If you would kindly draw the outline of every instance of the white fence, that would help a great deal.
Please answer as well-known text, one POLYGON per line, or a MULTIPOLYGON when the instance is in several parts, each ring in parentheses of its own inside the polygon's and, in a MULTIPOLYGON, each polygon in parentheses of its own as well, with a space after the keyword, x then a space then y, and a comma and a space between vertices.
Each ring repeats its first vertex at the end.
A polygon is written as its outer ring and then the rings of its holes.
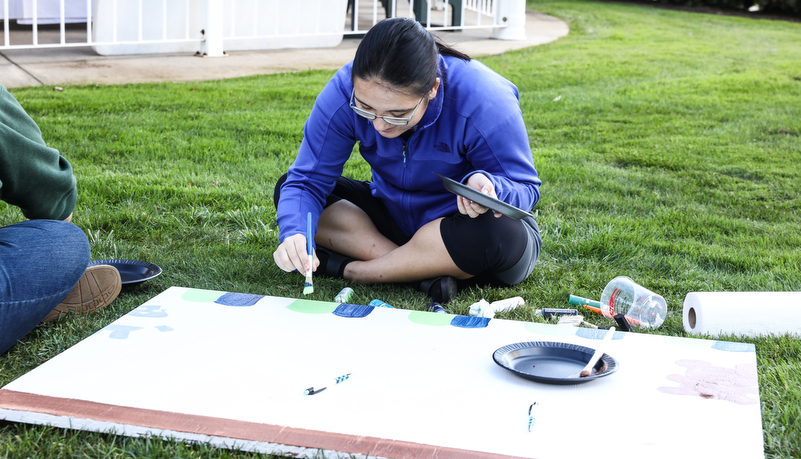
POLYGON ((223 51, 336 46, 344 36, 364 33, 374 24, 386 17, 414 17, 430 30, 489 29, 494 38, 518 39, 525 26, 525 0, 0 0, 0 21, 3 29, 0 50, 77 47, 92 46, 99 54, 128 54, 182 52, 199 52, 212 56, 224 55, 223 51))

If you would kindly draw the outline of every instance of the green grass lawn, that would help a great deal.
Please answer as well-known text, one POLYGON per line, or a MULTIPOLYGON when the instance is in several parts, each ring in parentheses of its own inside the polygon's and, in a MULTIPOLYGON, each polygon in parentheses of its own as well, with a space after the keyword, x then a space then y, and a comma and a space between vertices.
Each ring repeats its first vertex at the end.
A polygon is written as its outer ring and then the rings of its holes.
MULTIPOLYGON (((597 299, 607 281, 624 274, 666 297, 671 312, 657 333, 684 337, 681 316, 684 297, 690 291, 800 291, 801 281, 801 24, 671 11, 651 7, 600 2, 542 0, 527 6, 569 22, 570 35, 553 43, 480 60, 518 84, 536 165, 543 179, 542 198, 535 209, 545 242, 538 267, 526 282, 512 289, 473 288, 462 292, 447 308, 465 315, 473 301, 523 295, 528 305, 502 317, 537 322, 533 309, 566 306, 569 293, 597 299)), ((275 181, 294 159, 306 115, 332 71, 309 71, 211 82, 69 87, 58 93, 47 87, 17 89, 12 91, 43 130, 45 140, 72 161, 81 192, 73 221, 88 233, 95 258, 127 258, 155 262, 165 270, 159 278, 123 292, 109 308, 87 318, 72 318, 40 327, 0 359, 0 387, 71 346, 168 287, 178 286, 293 297, 300 296, 304 278, 279 271, 271 259, 278 240, 272 196, 275 181)), ((137 439, 0 422, 0 457, 249 457, 257 455, 152 439, 137 439)), ((790 336, 744 340, 756 344, 766 457, 772 458, 801 457, 801 343, 790 336)), ((356 304, 378 297, 398 307, 423 310, 429 302, 423 294, 402 286, 356 286, 340 280, 316 278, 313 299, 330 300, 344 286, 354 287, 356 304)), ((368 179, 368 168, 356 157, 346 167, 346 174, 368 179)), ((0 204, 0 225, 21 220, 21 214, 0 204)), ((595 314, 586 319, 603 327, 614 323, 595 314)))

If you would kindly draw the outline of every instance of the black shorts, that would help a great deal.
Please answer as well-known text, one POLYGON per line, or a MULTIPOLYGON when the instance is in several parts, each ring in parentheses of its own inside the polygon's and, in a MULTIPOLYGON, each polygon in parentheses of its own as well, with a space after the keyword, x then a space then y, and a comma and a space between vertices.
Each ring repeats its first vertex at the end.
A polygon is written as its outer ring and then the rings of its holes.
MULTIPOLYGON (((502 285, 515 285, 526 279, 532 272, 537 260, 541 247, 541 237, 537 222, 529 216, 519 221, 505 216, 496 219, 491 211, 474 218, 455 212, 454 214, 444 217, 440 225, 440 232, 447 250, 457 267, 468 274, 485 277, 502 285)), ((403 245, 411 239, 411 235, 405 234, 397 225, 382 201, 372 195, 368 181, 360 181, 340 176, 332 193, 327 198, 326 207, 342 199, 349 201, 363 210, 375 225, 379 232, 397 245, 403 245)), ((286 179, 284 174, 276 185, 274 199, 276 206, 280 195, 280 188, 286 179)))

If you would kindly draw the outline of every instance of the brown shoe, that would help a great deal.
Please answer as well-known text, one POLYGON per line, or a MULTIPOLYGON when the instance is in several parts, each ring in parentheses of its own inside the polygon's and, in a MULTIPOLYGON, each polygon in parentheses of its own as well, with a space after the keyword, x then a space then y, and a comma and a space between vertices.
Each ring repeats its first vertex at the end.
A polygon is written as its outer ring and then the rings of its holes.
POLYGON ((122 286, 120 274, 115 267, 108 265, 96 265, 88 268, 75 286, 60 304, 46 316, 43 322, 53 322, 71 313, 81 316, 108 306, 119 294, 122 286))

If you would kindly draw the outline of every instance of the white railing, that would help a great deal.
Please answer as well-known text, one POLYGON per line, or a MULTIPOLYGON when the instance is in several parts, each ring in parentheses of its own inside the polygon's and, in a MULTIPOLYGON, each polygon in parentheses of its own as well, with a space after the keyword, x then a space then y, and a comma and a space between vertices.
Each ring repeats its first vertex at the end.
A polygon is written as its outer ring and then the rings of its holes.
POLYGON ((489 29, 495 36, 510 24, 506 21, 510 7, 519 13, 525 23, 525 0, 0 0, 0 21, 3 25, 0 50, 78 47, 92 46, 99 54, 131 54, 177 52, 200 52, 213 56, 223 55, 225 50, 244 50, 337 46, 345 35, 364 33, 374 24, 388 16, 417 18, 423 25, 432 30, 489 29))
POLYGON ((496 20, 496 5, 504 0, 360 0, 352 0, 354 9, 349 9, 350 14, 348 32, 357 34, 366 32, 370 27, 385 17, 415 17, 430 30, 491 29, 504 26, 500 20, 496 20))
MULTIPOLYGON (((3 23, 3 41, 0 49, 40 47, 40 48, 74 46, 74 44, 67 42, 66 24, 79 20, 86 23, 86 36, 91 37, 92 33, 91 29, 92 25, 91 21, 86 21, 86 17, 91 17, 92 9, 91 0, 87 0, 83 3, 84 9, 75 17, 75 8, 71 8, 71 16, 67 17, 65 0, 59 0, 57 5, 53 5, 53 2, 48 2, 40 8, 41 1, 0 0, 2 5, 0 19, 3 23), (39 24, 59 24, 59 40, 54 43, 39 43, 39 24), (14 46, 11 40, 11 28, 10 24, 12 20, 16 20, 18 24, 31 25, 30 34, 15 34, 24 35, 23 39, 30 37, 29 42, 14 46)), ((79 43, 78 46, 86 46, 86 43, 79 43)), ((73 2, 72 6, 81 5, 73 2)), ((47 35, 52 36, 52 31, 47 35)))
POLYGON ((197 4, 195 0, 5 0, 0 0, 0 19, 4 25, 0 50, 10 49, 60 48, 105 45, 111 46, 136 45, 147 43, 160 44, 187 43, 197 48, 204 38, 198 31, 190 28, 189 14, 182 14, 182 27, 168 26, 168 21, 160 19, 149 23, 147 18, 156 15, 160 18, 168 18, 168 4, 172 7, 180 3, 185 11, 190 11, 190 2, 197 4), (113 20, 97 21, 98 13, 109 19, 118 18, 113 20), (98 22, 104 31, 98 35, 98 22), (144 8, 146 4, 151 8, 146 12, 144 8), (144 35, 147 28, 148 38, 144 35), (17 23, 12 29, 12 22, 17 23), (153 30, 155 25, 160 30, 153 30))

